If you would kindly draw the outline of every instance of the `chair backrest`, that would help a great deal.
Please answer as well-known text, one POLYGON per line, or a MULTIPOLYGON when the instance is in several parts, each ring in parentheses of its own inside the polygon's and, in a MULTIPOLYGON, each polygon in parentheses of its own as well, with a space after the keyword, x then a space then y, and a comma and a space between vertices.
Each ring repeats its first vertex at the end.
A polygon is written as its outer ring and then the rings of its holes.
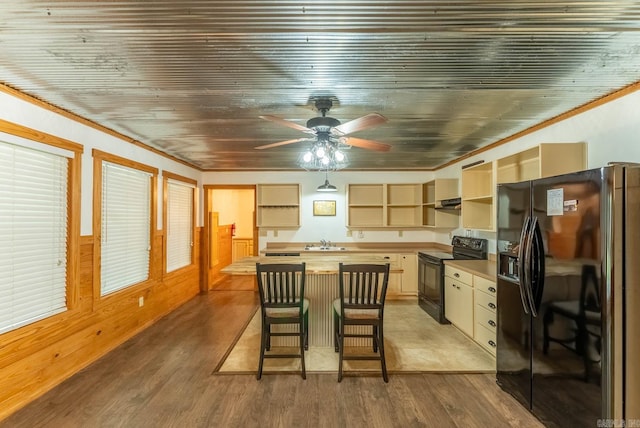
POLYGON ((256 269, 258 288, 260 295, 262 309, 269 308, 283 308, 300 307, 300 315, 302 315, 305 281, 305 262, 298 264, 266 264, 256 263, 256 269))
POLYGON ((339 279, 340 299, 343 303, 343 309, 378 309, 382 312, 386 296, 390 264, 352 264, 346 265, 340 262, 339 267, 339 279))

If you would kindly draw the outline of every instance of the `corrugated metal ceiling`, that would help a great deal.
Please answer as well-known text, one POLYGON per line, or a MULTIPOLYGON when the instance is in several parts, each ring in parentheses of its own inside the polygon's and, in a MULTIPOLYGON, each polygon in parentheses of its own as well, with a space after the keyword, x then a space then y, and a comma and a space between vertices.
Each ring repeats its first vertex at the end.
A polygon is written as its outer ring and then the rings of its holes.
POLYGON ((274 115, 301 125, 318 114, 312 100, 327 96, 335 102, 328 115, 345 122, 375 111, 389 118, 387 123, 352 135, 392 145, 386 153, 354 147, 349 151, 352 169, 430 169, 640 80, 640 1, 499 2, 495 1, 325 1, 321 2, 273 1, 45 1, 25 0, 0 3, 0 81, 206 170, 298 169, 295 162, 300 152, 310 144, 302 142, 258 151, 256 146, 303 137, 302 132, 260 119, 259 115, 274 115))

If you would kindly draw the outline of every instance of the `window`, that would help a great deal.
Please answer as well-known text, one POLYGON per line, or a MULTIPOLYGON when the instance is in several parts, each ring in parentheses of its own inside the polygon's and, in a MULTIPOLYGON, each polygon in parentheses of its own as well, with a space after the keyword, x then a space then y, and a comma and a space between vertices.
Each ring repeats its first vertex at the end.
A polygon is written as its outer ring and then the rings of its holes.
POLYGON ((166 241, 166 272, 171 272, 178 269, 192 264, 193 240, 194 187, 196 182, 194 180, 184 179, 181 180, 172 174, 165 172, 165 191, 167 196, 166 201, 165 227, 166 241))
POLYGON ((101 173, 100 196, 100 228, 99 251, 99 272, 100 296, 106 295, 149 279, 152 220, 152 200, 154 169, 142 166, 142 170, 134 162, 123 160, 114 156, 107 155, 94 150, 94 154, 98 159, 101 173))
POLYGON ((17 138, 7 134, 0 134, 0 334, 67 310, 67 274, 69 175, 69 158, 73 158, 74 154, 65 150, 30 142, 27 147, 6 142, 17 138))

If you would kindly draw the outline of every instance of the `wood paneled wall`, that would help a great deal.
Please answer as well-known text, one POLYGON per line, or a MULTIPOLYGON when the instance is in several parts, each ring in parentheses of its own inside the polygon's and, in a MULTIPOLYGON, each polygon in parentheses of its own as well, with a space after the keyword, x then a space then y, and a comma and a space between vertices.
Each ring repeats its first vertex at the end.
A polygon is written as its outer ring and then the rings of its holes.
POLYGON ((198 227, 194 244, 195 264, 163 276, 162 269, 162 233, 158 231, 154 237, 154 248, 161 250, 152 252, 150 280, 141 287, 136 285, 130 290, 124 290, 97 305, 93 295, 93 238, 89 236, 80 237, 80 277, 77 291, 79 299, 78 304, 74 309, 4 334, 0 336, 0 421, 12 413, 90 364, 199 293, 200 259, 200 242, 202 230, 198 227), (139 299, 144 296, 144 305, 139 308, 139 299))

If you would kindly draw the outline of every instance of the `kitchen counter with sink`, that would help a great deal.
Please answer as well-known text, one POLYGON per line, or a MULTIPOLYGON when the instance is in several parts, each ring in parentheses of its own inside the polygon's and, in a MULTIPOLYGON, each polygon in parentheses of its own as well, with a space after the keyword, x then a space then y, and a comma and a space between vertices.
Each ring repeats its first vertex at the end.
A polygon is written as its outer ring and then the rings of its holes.
POLYGON ((388 243, 332 243, 329 245, 289 242, 291 243, 276 243, 268 242, 266 247, 260 250, 260 255, 273 254, 293 254, 298 253, 302 254, 309 253, 314 254, 323 253, 399 253, 416 252, 419 250, 426 250, 430 249, 442 251, 451 251, 451 246, 433 242, 412 242, 402 243, 398 242, 388 243))

